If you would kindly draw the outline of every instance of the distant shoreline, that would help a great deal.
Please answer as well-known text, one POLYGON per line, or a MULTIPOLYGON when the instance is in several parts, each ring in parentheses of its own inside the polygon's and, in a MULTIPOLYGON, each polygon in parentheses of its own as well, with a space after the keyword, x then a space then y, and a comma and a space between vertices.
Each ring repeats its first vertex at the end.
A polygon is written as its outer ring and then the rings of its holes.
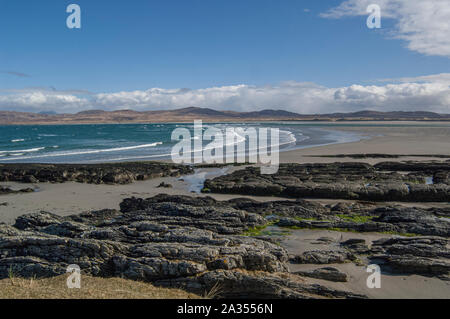
POLYGON ((96 110, 80 112, 75 114, 46 114, 26 112, 0 111, 0 125, 61 125, 72 124, 76 125, 87 124, 135 124, 158 123, 185 123, 200 119, 208 123, 221 122, 228 122, 232 123, 249 122, 295 121, 320 123, 361 122, 401 122, 405 121, 428 122, 450 122, 450 115, 430 112, 390 112, 362 111, 350 113, 315 114, 299 114, 282 110, 268 110, 249 112, 219 111, 206 108, 190 107, 176 110, 146 111, 141 112, 129 110, 110 111, 96 110))
MULTIPOLYGON (((261 123, 278 123, 276 122, 287 123, 318 124, 334 124, 338 126, 340 125, 353 124, 387 124, 385 125, 394 124, 406 124, 429 123, 446 125, 450 123, 450 119, 446 120, 358 120, 319 120, 315 121, 311 120, 284 120, 280 119, 254 120, 235 120, 237 119, 229 120, 209 120, 195 119, 195 120, 201 120, 207 124, 218 124, 261 123)), ((37 123, 33 122, 29 123, 22 122, 14 123, 0 123, 0 126, 47 126, 68 125, 66 126, 75 125, 117 125, 150 124, 185 124, 194 123, 194 118, 193 120, 177 121, 155 121, 151 122, 147 121, 125 122, 59 122, 37 123)))

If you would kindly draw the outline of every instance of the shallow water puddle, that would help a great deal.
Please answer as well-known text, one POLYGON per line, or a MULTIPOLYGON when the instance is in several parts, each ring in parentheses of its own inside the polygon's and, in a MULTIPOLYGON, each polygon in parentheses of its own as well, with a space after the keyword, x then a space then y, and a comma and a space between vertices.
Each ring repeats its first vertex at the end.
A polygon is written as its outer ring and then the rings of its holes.
POLYGON ((224 175, 225 175, 231 167, 222 167, 224 168, 201 169, 195 169, 194 174, 181 176, 178 180, 183 180, 189 184, 188 188, 189 192, 200 193, 204 186, 205 181, 209 178, 213 178, 224 175))

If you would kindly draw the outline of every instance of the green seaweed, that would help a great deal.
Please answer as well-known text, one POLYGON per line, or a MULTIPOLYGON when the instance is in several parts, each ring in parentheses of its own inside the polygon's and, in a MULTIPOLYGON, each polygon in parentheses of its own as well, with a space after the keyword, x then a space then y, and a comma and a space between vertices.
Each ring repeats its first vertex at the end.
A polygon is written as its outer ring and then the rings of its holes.
POLYGON ((288 232, 286 231, 267 230, 266 231, 267 227, 275 225, 277 221, 273 221, 261 226, 252 227, 248 229, 241 234, 243 236, 265 236, 284 235, 288 235, 288 232))
POLYGON ((366 223, 372 220, 375 216, 359 215, 350 215, 338 214, 336 216, 342 219, 343 219, 357 223, 366 223))

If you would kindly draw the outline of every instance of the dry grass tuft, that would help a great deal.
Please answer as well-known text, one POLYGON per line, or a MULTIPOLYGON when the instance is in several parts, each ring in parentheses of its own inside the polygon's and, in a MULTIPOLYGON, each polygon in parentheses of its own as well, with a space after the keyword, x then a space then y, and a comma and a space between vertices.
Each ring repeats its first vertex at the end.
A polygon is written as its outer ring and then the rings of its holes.
POLYGON ((81 289, 71 289, 67 288, 66 281, 69 274, 56 277, 41 279, 37 279, 33 278, 29 279, 19 278, 12 276, 6 279, 0 280, 0 299, 198 299, 202 297, 178 289, 158 288, 148 283, 140 282, 118 278, 108 278, 92 277, 85 275, 81 276, 81 289))
POLYGON ((209 290, 211 291, 205 292, 204 297, 206 299, 210 299, 219 298, 222 291, 222 287, 220 283, 219 282, 215 282, 217 283, 209 290))

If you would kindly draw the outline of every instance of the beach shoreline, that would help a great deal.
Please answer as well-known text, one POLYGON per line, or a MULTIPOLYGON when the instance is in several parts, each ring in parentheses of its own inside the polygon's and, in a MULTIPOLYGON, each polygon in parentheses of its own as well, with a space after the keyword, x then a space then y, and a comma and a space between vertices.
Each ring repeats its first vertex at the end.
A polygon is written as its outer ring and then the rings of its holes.
MULTIPOLYGON (((286 151, 280 153, 280 163, 323 163, 346 162, 361 162, 373 165, 380 162, 417 160, 422 161, 434 160, 441 161, 446 160, 426 155, 450 155, 450 125, 447 127, 427 128, 420 131, 413 127, 403 127, 386 129, 378 127, 364 127, 363 131, 357 127, 342 127, 340 130, 378 136, 349 143, 334 144, 286 151), (372 153, 406 155, 398 158, 363 158, 331 157, 340 154, 374 154, 372 153), (407 156, 411 154, 422 155, 425 157, 407 156)), ((108 208, 117 208, 121 200, 127 196, 153 196, 159 193, 165 193, 173 195, 193 195, 190 189, 191 185, 186 181, 180 181, 178 177, 166 177, 139 181, 125 185, 97 185, 72 182, 60 184, 44 183, 35 184, 39 191, 27 194, 16 194, 4 195, 0 197, 0 202, 11 203, 7 206, 0 206, 0 222, 10 222, 19 215, 35 211, 49 209, 61 214, 67 214, 72 212, 108 208), (173 185, 173 188, 156 188, 162 182, 173 185)), ((229 199, 237 195, 206 194, 220 200, 229 199)), ((6 182, 0 182, 0 186, 12 186, 18 189, 25 184, 6 182)), ((201 171, 214 176, 215 172, 221 173, 221 169, 208 168, 201 171)), ((230 167, 223 173, 229 173, 244 168, 241 166, 230 167)), ((171 163, 169 159, 157 162, 171 163)), ((272 197, 263 198, 258 200, 270 200, 272 197)), ((195 196, 206 196, 201 194, 195 196)))
MULTIPOLYGON (((124 125, 115 127, 100 125, 88 126, 84 129, 75 129, 63 126, 48 127, 44 129, 32 126, 18 127, 14 130, 3 127, 2 133, 4 137, 0 144, 0 163, 116 163, 128 161, 158 161, 171 162, 171 149, 176 143, 170 139, 171 131, 184 125, 170 125, 160 128, 164 124, 146 125, 124 125)), ((450 123, 416 122, 386 123, 374 122, 334 123, 286 122, 256 123, 247 126, 258 129, 258 124, 267 127, 278 127, 280 131, 280 162, 306 162, 298 156, 349 154, 353 153, 410 154, 432 154, 445 155, 445 142, 449 137, 450 123)), ((325 161, 317 156, 309 161, 325 161)), ((223 130, 226 124, 220 124, 219 128, 223 130)), ((248 123, 239 123, 245 128, 248 123)), ((204 148, 209 141, 204 141, 204 148)), ((192 129, 192 125, 185 126, 192 129)))

